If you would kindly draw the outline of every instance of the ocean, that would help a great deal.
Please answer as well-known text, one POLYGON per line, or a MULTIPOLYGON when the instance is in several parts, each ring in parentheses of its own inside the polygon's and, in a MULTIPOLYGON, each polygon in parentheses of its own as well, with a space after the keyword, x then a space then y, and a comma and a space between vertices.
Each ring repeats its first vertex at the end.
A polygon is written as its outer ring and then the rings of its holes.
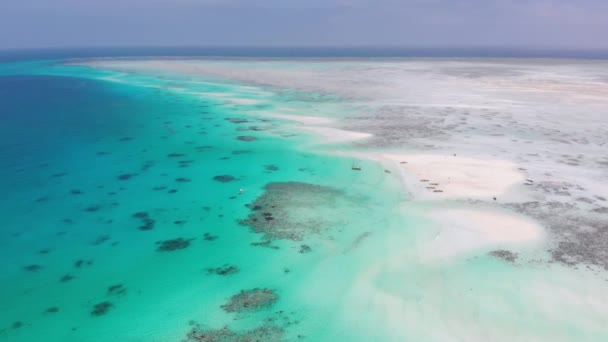
POLYGON ((604 140, 601 123, 593 123, 604 111, 602 61, 558 61, 563 58, 601 59, 600 52, 572 52, 373 49, 147 49, 116 49, 3 51, 0 55, 0 214, 4 219, 0 229, 0 341, 364 341, 514 341, 602 341, 606 339, 606 278, 602 240, 585 234, 602 230, 605 195, 601 190, 604 140), (409 56, 442 57, 493 57, 486 59, 390 59, 409 56), (549 62, 530 59, 498 60, 494 57, 557 57, 549 62), (561 126, 578 109, 581 123, 561 126), (139 57, 122 59, 96 59, 92 57, 139 57), (342 60, 342 57, 381 57, 342 60), (215 57, 198 61, 191 56, 215 57), (188 56, 181 59, 153 56, 188 56))
MULTIPOLYGON (((358 329, 343 319, 344 291, 355 276, 370 252, 361 243, 379 236, 379 231, 402 225, 391 213, 403 197, 395 181, 377 164, 322 153, 313 136, 302 133, 285 120, 269 118, 262 114, 279 108, 304 113, 311 111, 310 93, 303 103, 293 91, 279 95, 233 83, 177 77, 151 77, 66 65, 57 60, 4 63, 0 72, 0 114, 3 122, 0 135, 2 207, 0 294, 0 339, 8 341, 108 341, 182 341, 194 330, 218 335, 225 326, 238 337, 262 336, 261 340, 320 340, 337 336, 355 341, 358 329), (351 169, 354 163, 365 169, 365 175, 351 169), (253 301, 253 310, 243 301, 253 301)), ((320 95, 314 102, 315 109, 334 106, 338 100, 320 95)))

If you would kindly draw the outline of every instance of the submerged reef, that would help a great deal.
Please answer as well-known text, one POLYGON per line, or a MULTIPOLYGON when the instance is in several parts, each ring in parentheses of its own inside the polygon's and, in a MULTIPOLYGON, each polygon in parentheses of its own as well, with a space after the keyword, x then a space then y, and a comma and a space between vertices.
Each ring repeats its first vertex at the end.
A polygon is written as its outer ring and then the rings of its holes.
POLYGON ((253 136, 239 136, 235 139, 242 141, 249 142, 257 140, 257 138, 253 136))
POLYGON ((138 228, 140 230, 144 231, 151 230, 154 228, 155 224, 155 220, 154 220, 150 218, 148 213, 144 211, 140 211, 142 212, 137 212, 132 215, 132 217, 140 220, 141 224, 138 228))
POLYGON ((238 180, 236 177, 229 175, 220 175, 213 177, 214 180, 219 182, 226 183, 238 180))
POLYGON ((169 252, 184 249, 190 246, 190 242, 195 239, 193 239, 175 238, 177 239, 173 239, 155 242, 158 246, 156 251, 163 252, 169 252))
POLYGON ((515 253, 507 250, 501 249, 500 250, 496 250, 489 252, 489 255, 503 260, 507 262, 514 263, 518 257, 519 256, 515 253))
POLYGON ((239 272, 239 268, 237 266, 233 265, 228 265, 226 264, 220 267, 211 268, 207 268, 207 274, 213 274, 217 275, 226 276, 235 274, 239 272))
POLYGON ((127 291, 126 286, 125 288, 123 284, 115 284, 117 285, 112 285, 108 287, 107 292, 108 294, 115 295, 122 295, 126 294, 127 291))
POLYGON ((94 305, 92 312, 91 310, 91 315, 94 316, 102 316, 106 314, 113 307, 112 303, 108 301, 105 301, 94 305))
POLYGON ((246 219, 239 221, 241 225, 247 226, 255 233, 263 234, 263 240, 287 239, 297 241, 302 240, 306 235, 319 233, 329 228, 335 223, 332 218, 323 215, 321 210, 331 208, 342 192, 331 187, 299 182, 277 182, 266 184, 264 193, 247 206, 252 210, 246 219))
POLYGON ((192 342, 196 341, 201 342, 274 342, 283 341, 284 330, 278 326, 272 325, 265 325, 246 331, 233 331, 227 325, 220 329, 209 329, 197 324, 188 332, 186 339, 182 342, 192 342))
POLYGON ((228 312, 240 313, 256 311, 262 309, 270 307, 277 301, 278 297, 272 289, 264 288, 266 289, 257 288, 247 290, 243 290, 229 299, 227 303, 221 306, 221 308, 228 312))
POLYGON ((551 232, 555 240, 549 251, 551 257, 550 262, 559 263, 566 266, 575 267, 583 264, 596 266, 608 270, 608 216, 594 211, 583 212, 576 204, 555 201, 543 202, 533 201, 535 202, 515 203, 506 204, 507 206, 523 214, 538 220, 551 232))
POLYGON ((204 233, 203 238, 204 240, 209 241, 213 241, 217 239, 218 237, 217 235, 213 235, 209 233, 204 233))

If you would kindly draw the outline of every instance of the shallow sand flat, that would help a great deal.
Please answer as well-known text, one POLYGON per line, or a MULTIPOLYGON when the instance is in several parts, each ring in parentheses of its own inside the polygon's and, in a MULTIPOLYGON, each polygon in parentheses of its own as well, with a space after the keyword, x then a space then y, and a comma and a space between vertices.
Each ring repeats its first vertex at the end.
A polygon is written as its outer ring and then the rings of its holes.
POLYGON ((479 248, 510 248, 509 244, 539 240, 543 234, 543 228, 537 223, 533 221, 509 212, 489 209, 483 210, 472 208, 438 209, 429 213, 432 221, 440 227, 434 240, 427 246, 429 259, 452 257, 462 253, 466 253, 479 248))

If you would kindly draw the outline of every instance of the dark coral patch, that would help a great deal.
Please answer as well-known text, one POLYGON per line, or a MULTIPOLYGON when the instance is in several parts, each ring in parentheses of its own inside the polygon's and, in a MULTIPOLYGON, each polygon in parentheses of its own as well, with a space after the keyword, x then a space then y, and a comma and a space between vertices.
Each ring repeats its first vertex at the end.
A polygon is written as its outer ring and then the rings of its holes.
POLYGON ((226 276, 234 274, 239 272, 239 268, 237 266, 233 265, 224 265, 220 267, 210 268, 207 269, 207 274, 213 274, 222 276, 226 276))
MULTIPOLYGON (((327 215, 317 215, 316 213, 325 211, 338 200, 347 200, 356 205, 355 201, 344 196, 342 192, 330 187, 298 182, 278 182, 265 185, 265 192, 252 203, 248 205, 251 211, 247 219, 238 221, 243 225, 248 226, 253 232, 263 234, 263 240, 287 239, 299 241, 312 234, 318 234, 332 227, 339 225, 343 222, 341 218, 333 218, 327 215), (295 215, 292 213, 302 213, 307 211, 311 215, 295 215)), ((271 246, 264 244, 257 244, 261 246, 271 246)))
POLYGON ((214 180, 219 182, 226 183, 238 180, 238 179, 233 176, 229 175, 219 175, 212 178, 214 179, 214 180))
POLYGON ((113 307, 112 303, 108 301, 105 301, 94 305, 92 312, 91 310, 91 315, 94 316, 102 316, 106 314, 113 307))
POLYGON ((94 240, 90 243, 93 245, 98 245, 102 244, 107 241, 111 238, 111 236, 107 234, 106 234, 98 236, 95 240, 94 240))
POLYGON ((257 140, 257 138, 253 136, 239 136, 235 139, 242 141, 249 142, 257 140))
POLYGON ((203 240, 209 241, 213 241, 217 239, 218 237, 217 235, 213 235, 209 233, 204 233, 203 238, 205 239, 203 240))
POLYGON ((157 244, 158 244, 157 251, 162 252, 169 252, 184 249, 190 246, 192 239, 177 238, 175 239, 166 240, 162 241, 158 241, 157 244))
POLYGON ((253 151, 249 150, 233 150, 235 151, 230 152, 234 155, 249 154, 253 153, 253 151))
POLYGON ((137 174, 132 174, 126 173, 128 174, 122 174, 118 176, 117 177, 118 180, 128 180, 132 178, 133 177, 137 176, 137 174))
POLYGON ((125 288, 123 284, 115 284, 117 285, 112 285, 108 287, 107 292, 108 294, 115 295, 122 295, 126 294, 127 289, 125 288))
POLYGON ((50 307, 45 310, 45 313, 50 314, 59 312, 59 308, 55 306, 51 307, 50 307))
POLYGON ((300 247, 300 251, 298 252, 302 253, 302 254, 311 252, 311 250, 312 250, 310 246, 305 244, 302 244, 300 247))
POLYGON ((24 270, 31 272, 36 272, 42 269, 42 266, 37 264, 31 264, 33 265, 28 265, 23 267, 24 270))
POLYGON ((155 220, 151 219, 146 217, 146 218, 141 219, 141 223, 142 223, 138 228, 139 230, 146 231, 154 229, 155 225, 155 220))
POLYGON ((137 212, 132 215, 132 217, 137 218, 144 218, 149 216, 150 215, 146 212, 142 211, 143 212, 137 212))
POLYGON ((237 332, 230 329, 226 326, 220 329, 211 329, 198 325, 197 325, 188 332, 185 342, 262 342, 275 342, 284 341, 284 329, 274 325, 264 325, 251 330, 237 332))
POLYGON ((73 276, 69 274, 67 274, 63 275, 60 279, 60 282, 65 283, 70 281, 74 279, 74 277, 73 276))
POLYGON ((236 118, 227 118, 224 120, 226 120, 234 124, 238 124, 250 122, 246 119, 236 118))
POLYGON ((507 250, 501 249, 500 250, 496 250, 489 252, 489 255, 503 260, 510 263, 514 263, 518 257, 518 255, 517 254, 507 250))
POLYGON ((228 312, 234 312, 238 313, 255 311, 272 306, 278 299, 278 297, 272 289, 264 288, 265 289, 255 288, 248 290, 242 290, 237 294, 232 296, 227 303, 221 306, 221 308, 228 312))
POLYGON ((101 205, 91 205, 93 206, 86 207, 84 210, 84 211, 89 212, 96 212, 100 210, 101 209, 101 205))

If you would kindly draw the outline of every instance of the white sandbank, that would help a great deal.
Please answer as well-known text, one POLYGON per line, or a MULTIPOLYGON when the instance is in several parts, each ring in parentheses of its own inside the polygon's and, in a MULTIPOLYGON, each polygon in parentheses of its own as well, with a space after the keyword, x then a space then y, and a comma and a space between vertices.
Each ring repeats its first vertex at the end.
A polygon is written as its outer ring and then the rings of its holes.
POLYGON ((525 177, 518 171, 516 164, 509 161, 463 157, 451 155, 419 154, 384 154, 382 157, 394 162, 400 170, 407 189, 417 200, 456 199, 461 199, 465 198, 472 199, 491 200, 495 197, 500 198, 510 187, 525 182, 525 177))

